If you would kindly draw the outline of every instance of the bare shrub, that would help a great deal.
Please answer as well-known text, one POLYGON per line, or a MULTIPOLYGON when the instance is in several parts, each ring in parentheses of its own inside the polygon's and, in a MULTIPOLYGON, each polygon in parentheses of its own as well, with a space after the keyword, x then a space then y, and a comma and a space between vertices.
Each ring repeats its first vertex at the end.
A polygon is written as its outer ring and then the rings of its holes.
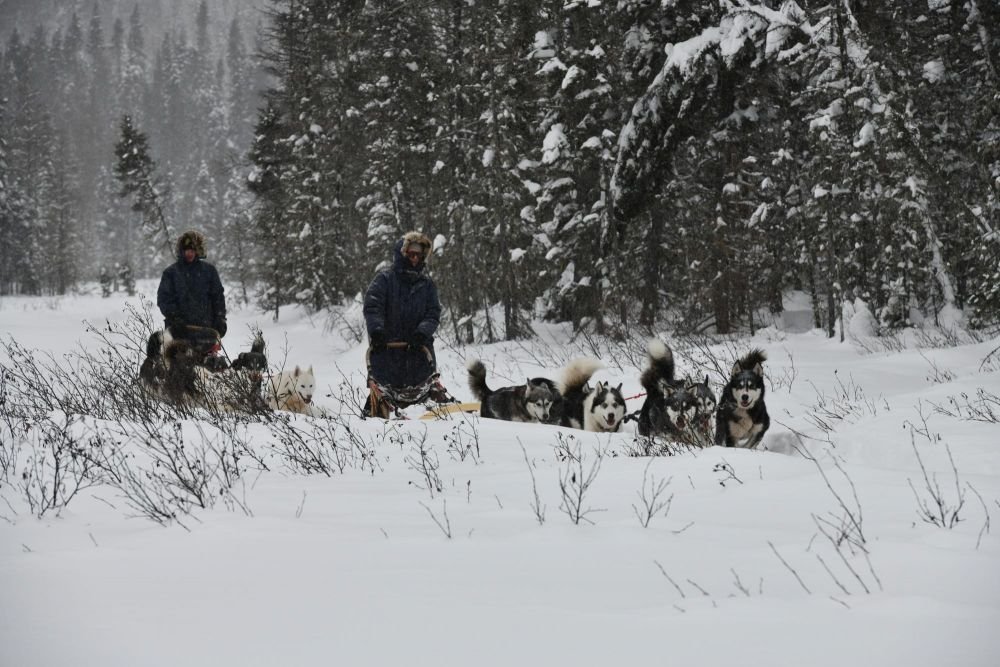
POLYGON ((476 420, 467 418, 455 421, 449 431, 443 438, 446 445, 446 450, 454 460, 463 461, 469 456, 474 463, 479 463, 480 455, 479 434, 476 420))
POLYGON ((420 436, 414 436, 411 431, 406 433, 412 450, 404 459, 410 469, 419 473, 421 480, 417 482, 409 482, 416 487, 427 491, 433 500, 435 493, 441 493, 444 486, 439 474, 440 462, 437 455, 427 443, 428 434, 425 429, 420 436))
POLYGON ((663 496, 672 481, 672 476, 664 480, 648 474, 654 460, 650 460, 644 468, 642 484, 637 494, 639 498, 640 505, 633 504, 632 508, 641 525, 646 529, 654 517, 662 513, 664 517, 668 514, 674 497, 672 493, 664 499, 663 496))
POLYGON ((722 462, 714 465, 713 468, 713 472, 724 474, 718 481, 719 485, 725 487, 727 483, 736 481, 735 482, 741 485, 745 483, 736 475, 735 469, 727 461, 723 460, 722 462))
POLYGON ((816 394, 816 402, 809 407, 806 420, 824 432, 829 433, 837 429, 841 423, 853 423, 870 416, 877 416, 881 410, 888 411, 889 407, 884 397, 871 398, 866 395, 862 387, 856 383, 852 377, 845 383, 837 371, 834 371, 837 379, 834 393, 830 396, 811 383, 816 394))
POLYGON ((559 484, 562 500, 560 508, 575 525, 583 521, 594 524, 589 515, 603 510, 594 509, 587 504, 587 495, 600 469, 605 454, 601 449, 595 448, 593 461, 588 467, 582 445, 572 436, 564 437, 559 433, 560 442, 556 449, 566 452, 564 459, 566 466, 560 471, 559 484))
POLYGON ((20 470, 18 485, 33 515, 41 517, 51 510, 58 514, 81 491, 98 483, 91 472, 91 464, 85 456, 81 456, 82 444, 78 418, 58 415, 37 422, 29 429, 21 442, 23 454, 18 463, 20 470))
POLYGON ((953 381, 958 376, 953 372, 946 369, 941 369, 936 362, 920 352, 920 356, 927 362, 930 367, 929 373, 925 378, 932 383, 945 383, 953 381))
POLYGON ((528 457, 527 452, 523 444, 518 437, 518 442, 521 447, 523 455, 531 476, 533 497, 530 506, 539 524, 543 525, 545 521, 545 515, 546 507, 542 502, 538 491, 537 482, 534 472, 535 465, 528 457))
POLYGON ((986 423, 1000 424, 1000 396, 979 387, 974 397, 970 397, 968 393, 963 392, 957 396, 949 396, 947 406, 933 404, 935 412, 949 417, 986 423))
POLYGON ((908 482, 918 505, 918 514, 924 522, 943 528, 951 529, 961 521, 960 515, 965 503, 965 492, 961 485, 958 473, 950 447, 945 443, 945 447, 951 467, 954 485, 954 495, 950 496, 941 487, 935 473, 928 473, 915 441, 915 431, 911 428, 911 444, 921 470, 924 484, 923 495, 917 491, 912 481, 908 477, 908 482))

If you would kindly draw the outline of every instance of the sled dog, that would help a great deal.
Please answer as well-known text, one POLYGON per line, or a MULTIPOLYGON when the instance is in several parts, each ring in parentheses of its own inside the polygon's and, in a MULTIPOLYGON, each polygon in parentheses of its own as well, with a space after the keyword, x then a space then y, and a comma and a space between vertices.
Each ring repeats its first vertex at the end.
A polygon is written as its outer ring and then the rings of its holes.
POLYGON ((480 415, 484 417, 509 421, 533 423, 557 423, 561 410, 562 398, 556 385, 552 380, 543 377, 529 378, 524 385, 504 387, 496 390, 490 389, 486 382, 487 370, 479 359, 471 359, 466 363, 470 390, 480 402, 480 415))
POLYGON ((166 378, 166 367, 163 354, 163 331, 153 331, 147 340, 146 349, 146 357, 142 363, 139 374, 141 380, 151 389, 158 389, 166 378))
POLYGON ((595 371, 603 367, 602 363, 596 359, 583 357, 572 361, 567 365, 562 374, 560 390, 565 401, 565 407, 561 425, 595 432, 617 432, 625 416, 625 401, 621 391, 621 384, 616 387, 600 381, 592 388, 588 382, 595 371))
POLYGON ((717 399, 711 387, 707 374, 702 382, 696 382, 686 381, 687 389, 694 395, 697 405, 697 409, 693 424, 694 431, 705 444, 710 444, 712 440, 712 424, 717 405, 717 399))
POLYGON ((163 366, 165 370, 162 381, 154 387, 163 397, 178 403, 196 399, 199 394, 198 382, 196 369, 198 358, 196 349, 186 341, 178 339, 172 339, 163 347, 163 366))
POLYGON ((722 391, 716 418, 715 444, 729 447, 738 446, 753 448, 758 445, 769 427, 770 421, 764 402, 765 387, 763 376, 763 363, 767 357, 761 349, 754 349, 734 364, 729 381, 722 391))
POLYGON ((218 370, 203 366, 197 367, 199 387, 205 405, 220 409, 229 409, 249 411, 257 411, 270 409, 262 395, 263 379, 264 373, 267 369, 267 360, 264 352, 265 346, 261 332, 256 332, 249 352, 243 352, 230 364, 218 370))
POLYGON ((641 375, 640 382, 646 393, 638 420, 638 434, 645 436, 668 433, 667 398, 675 392, 679 384, 675 379, 675 363, 671 349, 658 339, 651 339, 648 343, 648 365, 641 375))
POLYGON ((231 365, 231 370, 242 370, 247 372, 252 375, 257 374, 258 376, 267 370, 267 360, 265 354, 265 344, 261 333, 257 332, 252 343, 250 352, 241 352, 231 365))
POLYGON ((313 370, 311 366, 306 371, 297 366, 292 370, 285 370, 270 378, 270 388, 267 394, 268 404, 274 409, 309 415, 316 415, 320 412, 312 404, 315 382, 313 370))

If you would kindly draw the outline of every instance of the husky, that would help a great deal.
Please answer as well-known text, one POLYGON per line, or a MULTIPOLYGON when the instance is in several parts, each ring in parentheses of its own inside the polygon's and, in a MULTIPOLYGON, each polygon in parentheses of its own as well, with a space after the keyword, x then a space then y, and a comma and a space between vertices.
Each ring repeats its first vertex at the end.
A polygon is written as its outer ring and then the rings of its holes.
POLYGON ((267 394, 267 401, 271 408, 301 414, 317 416, 321 411, 311 404, 315 386, 314 372, 311 366, 306 371, 297 366, 292 370, 285 370, 275 375, 270 378, 270 388, 267 394))
POLYGON ((163 373, 161 381, 152 385, 152 389, 161 396, 176 403, 183 403, 197 399, 200 394, 196 370, 198 358, 196 349, 186 341, 178 339, 172 339, 163 347, 163 373))
POLYGON ((618 432, 625 415, 625 401, 621 391, 621 384, 613 388, 609 383, 599 382, 591 389, 589 381, 594 372, 603 367, 600 361, 592 358, 579 358, 571 362, 563 371, 560 389, 565 401, 565 410, 561 421, 561 425, 588 431, 605 432, 618 432))
POLYGON ((139 376, 149 389, 158 389, 163 383, 166 377, 166 366, 163 354, 163 332, 158 330, 151 333, 147 340, 146 349, 146 356, 140 368, 139 376))
MULTIPOLYGON (((649 364, 641 375, 640 382, 646 392, 646 397, 641 408, 638 420, 638 434, 645 436, 668 433, 667 397, 672 395, 679 385, 675 377, 675 363, 671 349, 658 339, 651 339, 647 345, 649 364)), ((684 411, 675 405, 678 414, 684 411)))
POLYGON ((246 371, 251 374, 261 374, 267 370, 267 361, 265 353, 265 344, 261 333, 257 332, 252 343, 250 352, 241 352, 229 367, 233 370, 241 370, 246 371))
POLYGON ((470 359, 467 363, 470 390, 480 402, 480 413, 481 417, 510 421, 532 423, 551 423, 556 422, 561 411, 562 397, 555 382, 545 377, 530 378, 522 385, 505 387, 495 390, 490 389, 486 382, 487 371, 479 359, 470 359))
POLYGON ((770 421, 764 402, 765 387, 763 377, 763 363, 767 357, 761 349, 754 349, 734 364, 729 381, 722 391, 716 418, 715 444, 728 447, 739 446, 754 448, 759 444, 769 427, 770 421))
POLYGON ((657 430, 679 441, 689 442, 693 440, 693 428, 697 416, 698 404, 696 396, 689 388, 686 383, 679 383, 666 394, 662 406, 662 418, 652 420, 657 430))
POLYGON ((238 355, 237 359, 220 370, 205 366, 200 366, 196 369, 198 373, 199 387, 206 403, 220 409, 229 409, 249 411, 269 410, 269 406, 262 397, 263 377, 267 367, 264 341, 261 333, 257 332, 253 340, 250 352, 243 352, 238 355))
POLYGON ((685 383, 686 387, 693 395, 698 405, 693 424, 693 429, 700 439, 707 444, 712 443, 712 423, 717 405, 717 399, 711 388, 708 375, 700 382, 693 382, 688 378, 685 383))

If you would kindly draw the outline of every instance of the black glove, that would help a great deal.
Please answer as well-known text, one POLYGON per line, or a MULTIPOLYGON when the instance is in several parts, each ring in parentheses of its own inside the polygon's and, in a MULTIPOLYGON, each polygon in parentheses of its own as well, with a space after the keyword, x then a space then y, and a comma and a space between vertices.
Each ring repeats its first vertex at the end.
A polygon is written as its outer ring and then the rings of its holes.
POLYGON ((387 339, 384 330, 380 329, 372 330, 369 335, 371 348, 375 351, 380 351, 386 349, 387 339))
POLYGON ((408 351, 422 351, 422 348, 431 346, 431 338, 418 331, 409 336, 408 342, 408 351))
POLYGON ((227 331, 227 323, 225 319, 222 319, 217 321, 214 327, 218 334, 220 339, 224 337, 227 331))

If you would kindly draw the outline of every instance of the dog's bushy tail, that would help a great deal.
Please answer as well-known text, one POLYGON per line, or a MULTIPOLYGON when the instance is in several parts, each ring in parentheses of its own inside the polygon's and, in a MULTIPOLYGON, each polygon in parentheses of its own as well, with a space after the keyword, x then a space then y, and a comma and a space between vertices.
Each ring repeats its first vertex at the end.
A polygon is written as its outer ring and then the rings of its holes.
POLYGON ((163 350, 163 336, 162 331, 153 331, 147 340, 146 353, 146 357, 155 357, 160 356, 163 350))
POLYGON ((481 361, 477 359, 469 359, 466 364, 469 377, 469 386, 473 394, 479 401, 482 401, 493 392, 486 383, 487 370, 481 361))
POLYGON ((257 330, 254 335, 253 341, 251 347, 251 352, 257 354, 263 355, 265 352, 265 344, 261 330, 257 330))
POLYGON ((579 391, 585 386, 595 372, 605 366, 599 360, 589 357, 582 357, 573 360, 563 369, 559 389, 560 392, 564 397, 574 392, 579 391))
POLYGON ((675 363, 671 349, 661 341, 654 338, 648 342, 649 365, 642 374, 640 381, 647 393, 659 393, 659 384, 661 380, 671 384, 675 383, 675 363))
POLYGON ((766 353, 762 349, 754 348, 749 351, 745 356, 738 360, 737 365, 744 370, 755 370, 758 366, 762 366, 767 359, 766 353))

